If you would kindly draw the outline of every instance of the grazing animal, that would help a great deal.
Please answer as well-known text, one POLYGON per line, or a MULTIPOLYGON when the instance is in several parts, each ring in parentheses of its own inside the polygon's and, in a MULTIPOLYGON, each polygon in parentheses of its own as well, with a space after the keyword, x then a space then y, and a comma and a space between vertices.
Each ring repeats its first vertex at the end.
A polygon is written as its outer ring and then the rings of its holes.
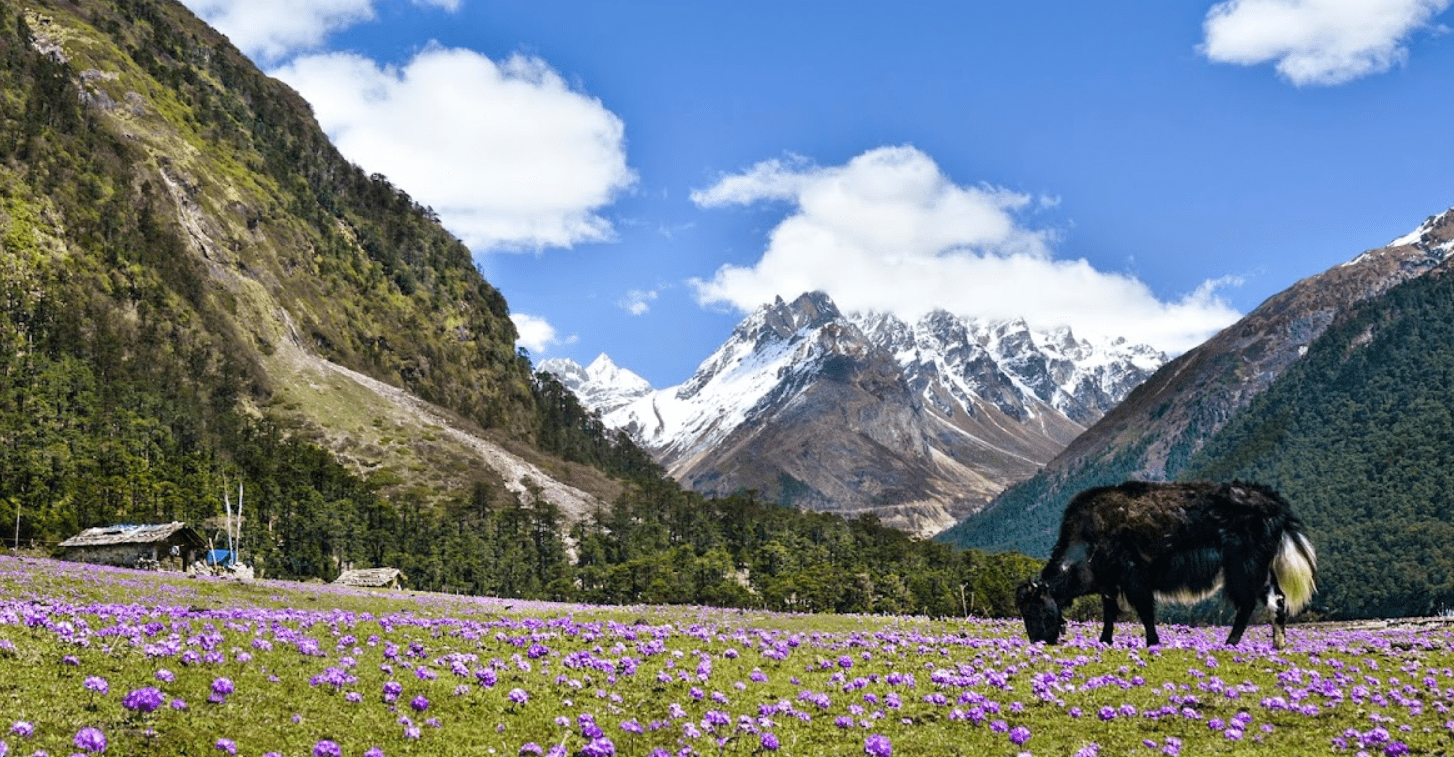
POLYGON ((1299 520, 1280 496, 1265 486, 1243 483, 1156 483, 1131 481, 1115 486, 1095 488, 1078 493, 1064 512, 1059 538, 1041 575, 1017 588, 1016 600, 1031 640, 1057 643, 1065 627, 1061 610, 1078 596, 1097 593, 1102 597, 1105 624, 1099 641, 1110 644, 1119 609, 1126 604, 1135 609, 1144 625, 1148 647, 1160 644, 1155 625, 1155 604, 1158 599, 1190 604, 1211 596, 1220 588, 1237 611, 1227 644, 1238 644, 1260 598, 1273 610, 1274 647, 1284 645, 1286 618, 1302 609, 1316 590, 1316 556, 1299 520))

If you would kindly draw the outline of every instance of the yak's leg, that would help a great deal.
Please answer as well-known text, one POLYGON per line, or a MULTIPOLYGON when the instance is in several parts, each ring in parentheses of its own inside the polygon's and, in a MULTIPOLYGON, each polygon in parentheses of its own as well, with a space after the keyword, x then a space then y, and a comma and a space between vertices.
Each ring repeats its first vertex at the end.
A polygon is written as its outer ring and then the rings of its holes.
POLYGON ((1224 593, 1236 609, 1233 626, 1225 643, 1230 646, 1238 644, 1242 637, 1260 598, 1255 587, 1262 585, 1261 577, 1270 575, 1270 571, 1265 563, 1258 569, 1248 565, 1251 560, 1245 559, 1239 554, 1234 553, 1224 556, 1225 584, 1224 593))
POLYGON ((1147 647, 1159 646, 1160 642, 1155 626, 1155 602, 1154 595, 1149 592, 1139 593, 1135 596, 1128 595, 1128 599, 1136 610, 1142 622, 1145 629, 1147 647))
POLYGON ((1233 626, 1226 641, 1227 645, 1232 646, 1237 645, 1244 633, 1250 619, 1252 613, 1255 608, 1255 602, 1242 602, 1237 605, 1237 610, 1233 626))
POLYGON ((1285 627, 1288 616, 1286 598, 1277 581, 1275 575, 1269 572, 1269 591, 1267 599, 1268 603, 1273 609, 1273 649, 1281 649, 1285 644, 1285 627))
POLYGON ((1155 627, 1155 596, 1144 569, 1131 568, 1124 576, 1121 583, 1123 595, 1128 603, 1135 609, 1145 629, 1147 647, 1160 645, 1159 636, 1155 627))
POLYGON ((1112 641, 1115 623, 1120 611, 1119 602, 1115 596, 1108 594, 1102 594, 1104 626, 1100 639, 1100 643, 1110 645, 1112 641))

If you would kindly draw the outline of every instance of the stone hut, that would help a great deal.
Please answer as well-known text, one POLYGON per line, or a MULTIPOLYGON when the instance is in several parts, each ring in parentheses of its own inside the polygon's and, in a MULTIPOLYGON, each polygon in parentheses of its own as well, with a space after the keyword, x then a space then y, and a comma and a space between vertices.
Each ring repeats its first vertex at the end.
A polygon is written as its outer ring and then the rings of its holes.
POLYGON ((175 570, 180 571, 201 557, 207 546, 202 536, 182 521, 163 524, 139 525, 119 525, 91 528, 60 543, 64 560, 115 566, 175 570))
POLYGON ((386 567, 365 569, 352 569, 346 570, 336 579, 331 583, 338 585, 372 588, 378 588, 401 589, 405 577, 399 569, 386 567))

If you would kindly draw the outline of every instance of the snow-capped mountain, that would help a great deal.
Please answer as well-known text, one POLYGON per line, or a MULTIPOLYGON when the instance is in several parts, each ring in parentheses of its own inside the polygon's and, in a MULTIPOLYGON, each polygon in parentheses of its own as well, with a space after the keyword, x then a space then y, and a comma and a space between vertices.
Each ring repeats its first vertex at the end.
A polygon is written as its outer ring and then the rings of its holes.
POLYGON ((685 384, 663 390, 643 391, 645 381, 601 357, 584 370, 571 361, 545 361, 540 368, 553 372, 610 426, 625 429, 679 480, 700 492, 724 494, 751 488, 767 498, 848 514, 872 511, 888 524, 928 536, 981 507, 1007 484, 1027 477, 1166 360, 1160 352, 1120 341, 1097 345, 1076 338, 1069 329, 1035 333, 1021 320, 994 322, 967 320, 938 310, 911 324, 888 314, 843 314, 824 293, 809 293, 788 304, 780 299, 748 316, 685 384))
POLYGON ((564 385, 573 392, 587 409, 606 414, 634 400, 651 394, 653 389, 648 381, 636 374, 615 364, 604 352, 584 368, 571 359, 558 358, 542 361, 537 368, 553 375, 564 385))

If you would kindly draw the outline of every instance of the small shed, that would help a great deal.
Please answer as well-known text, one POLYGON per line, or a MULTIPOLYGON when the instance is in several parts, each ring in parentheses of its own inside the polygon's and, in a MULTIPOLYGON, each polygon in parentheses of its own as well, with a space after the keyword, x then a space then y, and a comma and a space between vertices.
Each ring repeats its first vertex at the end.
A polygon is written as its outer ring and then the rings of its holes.
POLYGON ((127 524, 90 528, 60 543, 65 560, 123 567, 166 568, 180 571, 200 557, 206 548, 206 542, 199 533, 181 521, 162 524, 127 524))
POLYGON ((380 568, 358 569, 345 570, 332 584, 358 587, 400 589, 406 578, 399 569, 387 567, 380 568))

